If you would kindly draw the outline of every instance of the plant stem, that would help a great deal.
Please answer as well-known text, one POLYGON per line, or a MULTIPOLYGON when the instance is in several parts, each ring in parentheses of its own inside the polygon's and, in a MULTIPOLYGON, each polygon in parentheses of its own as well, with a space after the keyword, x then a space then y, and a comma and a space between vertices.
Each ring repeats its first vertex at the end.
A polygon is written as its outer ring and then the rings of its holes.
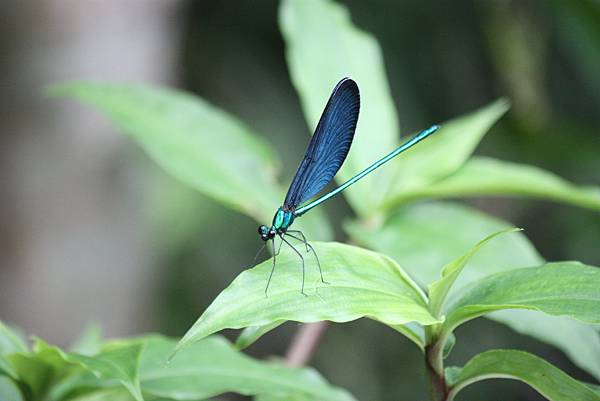
POLYGON ((286 354, 286 365, 293 367, 300 367, 305 365, 311 358, 328 326, 328 321, 321 321, 321 322, 306 324, 302 325, 296 333, 286 354))
POLYGON ((449 389, 448 388, 445 380, 443 358, 443 351, 445 339, 445 336, 438 337, 437 333, 430 336, 431 341, 425 348, 425 354, 426 370, 428 377, 431 395, 433 401, 447 401, 449 389))

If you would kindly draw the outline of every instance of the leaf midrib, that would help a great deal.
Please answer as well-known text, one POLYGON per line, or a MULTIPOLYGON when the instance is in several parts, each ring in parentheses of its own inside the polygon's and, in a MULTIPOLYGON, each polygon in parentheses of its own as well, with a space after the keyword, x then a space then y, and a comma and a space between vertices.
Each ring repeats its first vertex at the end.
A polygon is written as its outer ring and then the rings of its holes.
POLYGON ((490 303, 486 303, 460 304, 456 306, 456 310, 461 308, 481 306, 509 305, 523 305, 527 303, 541 302, 548 301, 558 300, 563 301, 594 301, 600 303, 600 298, 590 297, 570 297, 566 298, 559 296, 550 296, 552 297, 539 298, 541 297, 529 298, 523 298, 515 300, 508 302, 500 301, 496 303, 491 303, 494 301, 490 301, 490 303))
MULTIPOLYGON (((229 369, 221 368, 207 368, 193 367, 170 372, 166 374, 162 372, 156 372, 153 374, 144 374, 141 380, 142 384, 145 382, 155 380, 169 379, 174 377, 191 376, 206 374, 211 374, 215 376, 220 376, 226 378, 230 378, 253 379, 280 385, 292 389, 299 390, 303 393, 312 394, 321 394, 324 392, 314 392, 306 391, 305 387, 300 385, 294 385, 297 380, 277 380, 272 371, 265 375, 253 374, 249 374, 248 370, 238 370, 239 374, 236 374, 229 369)), ((322 383, 307 383, 312 385, 317 384, 322 385, 322 383)))

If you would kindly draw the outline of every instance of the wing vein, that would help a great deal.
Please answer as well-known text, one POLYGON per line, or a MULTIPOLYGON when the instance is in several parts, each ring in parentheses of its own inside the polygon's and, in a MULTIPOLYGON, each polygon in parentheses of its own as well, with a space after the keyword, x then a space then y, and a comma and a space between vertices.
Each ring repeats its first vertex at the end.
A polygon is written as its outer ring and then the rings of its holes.
POLYGON ((350 149, 357 123, 360 105, 360 97, 357 84, 351 79, 345 77, 335 87, 328 101, 310 142, 305 155, 292 181, 284 202, 284 207, 288 210, 295 210, 297 206, 305 202, 317 194, 331 181, 342 165, 350 149))

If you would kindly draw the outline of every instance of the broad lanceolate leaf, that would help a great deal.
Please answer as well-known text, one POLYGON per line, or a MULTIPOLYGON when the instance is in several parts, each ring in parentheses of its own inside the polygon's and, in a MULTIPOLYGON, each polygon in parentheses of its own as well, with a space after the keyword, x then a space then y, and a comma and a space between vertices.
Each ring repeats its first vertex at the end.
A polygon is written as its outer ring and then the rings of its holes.
POLYGON ((529 309, 538 310, 548 314, 560 316, 568 316, 589 323, 600 324, 600 268, 589 266, 576 262, 556 262, 537 267, 516 269, 492 275, 474 282, 466 291, 448 307, 448 318, 443 324, 447 331, 451 331, 457 326, 464 322, 492 311, 506 309, 529 309))
POLYGON ((542 341, 561 349, 575 364, 586 370, 600 381, 600 336, 592 326, 571 318, 545 315, 534 310, 521 310, 506 310, 494 312, 486 316, 491 319, 505 324, 520 333, 532 336, 542 341))
POLYGON ((0 375, 0 400, 5 401, 23 401, 24 399, 19 389, 17 384, 10 378, 5 376, 0 375))
POLYGON ((393 186, 386 196, 383 207, 389 208, 406 200, 408 194, 428 187, 431 183, 448 176, 460 168, 470 156, 483 137, 491 127, 508 109, 508 103, 504 100, 499 100, 473 113, 442 123, 440 130, 417 146, 414 150, 402 155, 397 161, 393 162, 394 175, 393 186))
MULTIPOLYGON (((283 191, 277 187, 274 178, 277 163, 269 147, 237 119, 203 100, 182 92, 139 85, 88 83, 69 83, 51 88, 51 94, 70 96, 94 106, 106 113, 119 127, 134 138, 159 165, 176 178, 206 195, 262 222, 269 222, 283 199, 283 191)), ((300 226, 308 227, 311 233, 322 233, 326 237, 328 233, 322 231, 327 225, 316 221, 316 216, 307 216, 298 222, 300 226)))
MULTIPOLYGON (((492 233, 510 228, 511 224, 492 217, 474 209, 460 204, 447 202, 433 202, 424 204, 411 205, 396 209, 381 225, 365 226, 354 223, 345 224, 345 229, 354 240, 372 249, 392 257, 413 277, 424 287, 429 283, 436 281, 439 277, 441 267, 453 260, 486 236, 492 233)), ((467 269, 463 271, 453 287, 451 294, 475 279, 511 268, 540 265, 544 262, 532 245, 522 233, 499 237, 479 250, 472 258, 467 269)))
MULTIPOLYGON (((361 109, 354 143, 337 179, 344 181, 394 149, 397 144, 398 124, 393 102, 385 73, 380 47, 373 37, 355 27, 346 8, 329 0, 319 0, 307 2, 302 0, 287 0, 282 2, 279 19, 281 29, 286 45, 286 53, 292 81, 298 92, 310 130, 314 129, 335 84, 343 77, 351 77, 358 83, 361 94, 361 109)), ((374 188, 381 189, 384 174, 379 171, 345 193, 354 209, 360 213, 370 211, 376 199, 372 194, 381 193, 374 188)))
POLYGON ((330 385, 317 373, 311 369, 295 369, 284 367, 281 363, 257 361, 235 350, 225 339, 218 337, 210 337, 189 346, 170 362, 165 363, 177 342, 156 335, 147 339, 145 348, 141 360, 140 377, 144 393, 175 400, 197 400, 229 392, 233 392, 245 395, 257 395, 262 394, 281 397, 280 399, 294 399, 344 401, 350 401, 354 398, 345 391, 330 385))
POLYGON ((15 353, 27 351, 27 346, 23 340, 19 336, 19 335, 12 330, 1 321, 0 322, 0 374, 6 374, 16 379, 16 374, 10 363, 6 360, 6 356, 15 353))
POLYGON ((104 112, 122 129, 137 140, 154 160, 175 177, 206 194, 241 211, 254 217, 270 218, 272 206, 281 201, 273 180, 276 161, 270 149, 256 136, 238 120, 197 97, 173 90, 154 88, 148 86, 93 83, 71 83, 54 87, 51 93, 70 96, 95 106, 104 112))
MULTIPOLYGON (((394 258, 414 277, 424 286, 438 278, 439 268, 488 234, 511 226, 507 223, 470 208, 452 203, 430 203, 403 207, 397 210, 382 226, 366 227, 347 223, 346 228, 353 239, 394 258)), ((569 318, 545 315, 525 310, 508 310, 494 313, 485 316, 507 325, 517 331, 553 345, 564 351, 574 363, 591 373, 600 381, 600 340, 595 328, 569 318)), ((449 295, 459 294, 466 284, 480 278, 511 268, 537 266, 545 262, 523 234, 517 233, 512 235, 499 237, 481 249, 471 260, 468 267, 462 271, 449 295)))
POLYGON ((114 380, 122 384, 137 401, 143 400, 138 379, 138 366, 142 345, 138 343, 114 343, 107 346, 99 353, 93 356, 87 356, 79 354, 66 352, 55 346, 48 345, 41 340, 37 340, 34 346, 34 354, 27 357, 31 363, 37 362, 41 370, 44 366, 51 372, 48 377, 52 380, 60 378, 71 372, 74 366, 82 367, 86 371, 103 380, 114 380))
POLYGON ((451 389, 448 399, 450 401, 454 400, 457 393, 465 387, 478 381, 497 378, 508 378, 517 380, 527 383, 550 401, 600 401, 600 395, 584 384, 574 379, 559 369, 542 359, 529 353, 515 350, 492 350, 479 354, 472 359, 462 368, 450 368, 446 370, 447 380, 451 389))
POLYGON ((510 232, 520 231, 520 229, 514 228, 510 228, 495 233, 488 236, 479 242, 468 251, 442 268, 441 273, 441 278, 428 286, 428 290, 430 309, 435 316, 439 317, 444 302, 452 286, 465 266, 474 255, 482 247, 491 240, 499 235, 510 232))
POLYGON ((582 187, 576 186, 551 173, 539 168, 527 165, 507 162, 485 157, 473 157, 454 173, 448 177, 425 187, 407 191, 398 196, 407 200, 421 198, 459 197, 472 196, 523 196, 554 200, 600 211, 600 187, 582 187))
POLYGON ((313 255, 305 253, 306 269, 306 297, 300 293, 302 278, 301 259, 286 246, 277 258, 277 264, 269 290, 269 296, 265 297, 265 288, 273 260, 268 260, 254 268, 242 272, 212 303, 179 343, 178 349, 225 328, 238 328, 270 324, 283 320, 291 320, 305 323, 326 320, 337 322, 345 322, 364 317, 368 317, 390 325, 396 325, 414 321, 426 325, 438 322, 428 313, 423 293, 394 261, 382 255, 356 247, 337 243, 312 243, 320 259, 325 280, 332 284, 327 285, 320 282, 318 268, 313 255))

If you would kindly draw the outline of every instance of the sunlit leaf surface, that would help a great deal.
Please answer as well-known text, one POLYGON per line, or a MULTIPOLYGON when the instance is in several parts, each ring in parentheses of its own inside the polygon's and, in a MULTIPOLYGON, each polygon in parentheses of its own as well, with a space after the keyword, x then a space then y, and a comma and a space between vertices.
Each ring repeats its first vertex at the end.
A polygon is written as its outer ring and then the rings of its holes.
POLYGON ((302 276, 300 258, 285 246, 278 258, 268 297, 265 296, 265 287, 273 260, 268 260, 254 268, 242 272, 211 304, 180 342, 178 349, 225 328, 239 328, 271 324, 284 320, 303 322, 314 322, 324 320, 344 322, 367 317, 392 325, 396 325, 414 321, 424 324, 437 322, 427 310, 423 294, 397 264, 387 257, 364 249, 338 243, 313 243, 320 258, 323 274, 329 285, 321 283, 316 263, 311 254, 306 254, 306 297, 300 293, 302 276))

